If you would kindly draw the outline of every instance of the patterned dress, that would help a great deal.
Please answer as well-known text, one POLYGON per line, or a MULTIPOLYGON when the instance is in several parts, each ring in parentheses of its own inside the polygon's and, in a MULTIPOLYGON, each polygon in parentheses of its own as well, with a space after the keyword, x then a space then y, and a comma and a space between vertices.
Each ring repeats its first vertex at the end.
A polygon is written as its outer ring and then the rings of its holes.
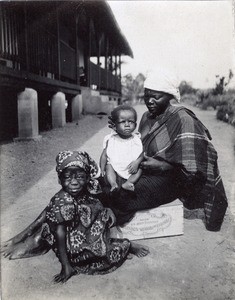
POLYGON ((42 238, 48 242, 59 259, 59 255, 55 239, 55 232, 56 228, 60 223, 66 226, 66 245, 68 258, 71 265, 76 269, 78 273, 91 274, 103 274, 111 272, 118 268, 125 260, 129 251, 130 245, 130 241, 125 239, 112 239, 109 235, 109 219, 107 213, 107 209, 103 207, 99 200, 95 198, 90 194, 83 194, 76 199, 61 189, 51 200, 46 209, 46 221, 43 226, 42 234, 42 238))

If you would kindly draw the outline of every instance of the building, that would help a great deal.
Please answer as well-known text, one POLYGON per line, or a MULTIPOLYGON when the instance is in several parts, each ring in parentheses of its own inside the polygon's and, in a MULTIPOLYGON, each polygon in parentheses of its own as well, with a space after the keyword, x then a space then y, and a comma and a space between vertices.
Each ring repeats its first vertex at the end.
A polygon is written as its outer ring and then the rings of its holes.
POLYGON ((67 122, 76 121, 82 111, 86 113, 108 112, 121 96, 121 55, 127 55, 133 57, 132 51, 126 39, 121 32, 109 6, 105 1, 79 1, 0 1, 0 10, 0 115, 1 139, 16 137, 24 139, 36 138, 40 131, 62 126, 67 122))

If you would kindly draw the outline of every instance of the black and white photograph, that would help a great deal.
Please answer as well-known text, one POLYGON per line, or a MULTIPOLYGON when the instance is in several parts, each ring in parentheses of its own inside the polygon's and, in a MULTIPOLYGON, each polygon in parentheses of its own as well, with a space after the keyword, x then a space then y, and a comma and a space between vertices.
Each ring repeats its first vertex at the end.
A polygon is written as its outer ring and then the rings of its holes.
POLYGON ((235 300, 235 0, 163 0, 119 0, 0 0, 0 269, 0 300, 235 300))

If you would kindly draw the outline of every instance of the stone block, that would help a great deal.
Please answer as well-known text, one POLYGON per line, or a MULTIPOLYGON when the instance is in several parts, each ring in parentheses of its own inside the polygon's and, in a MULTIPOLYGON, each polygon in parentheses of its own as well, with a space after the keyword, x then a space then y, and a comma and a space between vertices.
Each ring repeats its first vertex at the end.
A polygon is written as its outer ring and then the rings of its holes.
POLYGON ((41 137, 37 134, 39 133, 38 122, 38 99, 37 92, 34 90, 30 88, 24 88, 26 89, 22 92, 18 94, 18 128, 18 138, 15 139, 16 141, 21 140, 39 139, 41 137))
POLYGON ((78 121, 81 115, 83 110, 82 95, 76 95, 72 100, 72 121, 78 121))
POLYGON ((95 91, 92 91, 89 89, 83 89, 82 92, 82 96, 83 110, 85 114, 96 114, 101 111, 101 98, 97 93, 99 92, 95 91), (95 92, 95 95, 93 95, 94 93, 95 92))
POLYGON ((52 127, 55 128, 62 127, 64 126, 66 122, 65 103, 65 94, 61 92, 57 92, 52 98, 51 103, 52 122, 52 127))

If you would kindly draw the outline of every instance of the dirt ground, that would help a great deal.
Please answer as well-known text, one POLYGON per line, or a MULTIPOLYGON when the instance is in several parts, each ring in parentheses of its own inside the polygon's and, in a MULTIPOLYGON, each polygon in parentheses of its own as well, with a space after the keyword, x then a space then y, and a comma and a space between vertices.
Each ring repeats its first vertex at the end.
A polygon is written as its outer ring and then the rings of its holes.
MULTIPOLYGON (((187 300, 196 299, 216 300, 235 299, 235 229, 234 225, 235 205, 235 158, 234 154, 235 130, 229 125, 215 120, 215 111, 203 111, 191 107, 209 129, 219 156, 219 166, 229 201, 229 206, 221 232, 210 232, 206 230, 201 220, 184 220, 184 234, 180 236, 143 240, 138 243, 149 246, 150 254, 142 259, 135 257, 131 260, 127 260, 122 267, 110 274, 95 276, 81 275, 72 277, 66 284, 56 285, 52 283, 52 277, 60 271, 60 265, 53 252, 37 257, 10 261, 1 257, 1 294, 3 300, 30 300, 42 299, 52 300, 83 299, 87 300, 94 299, 100 300, 117 299, 141 299, 160 300, 183 299, 187 300)), ((87 150, 97 161, 101 151, 103 136, 109 132, 107 125, 107 116, 100 119, 95 116, 85 116, 77 123, 67 124, 65 128, 44 132, 40 141, 2 143, 1 148, 1 243, 25 228, 40 212, 58 189, 55 167, 55 156, 60 150, 71 149, 87 150)), ((135 105, 140 116, 146 108, 142 105, 135 105)))

